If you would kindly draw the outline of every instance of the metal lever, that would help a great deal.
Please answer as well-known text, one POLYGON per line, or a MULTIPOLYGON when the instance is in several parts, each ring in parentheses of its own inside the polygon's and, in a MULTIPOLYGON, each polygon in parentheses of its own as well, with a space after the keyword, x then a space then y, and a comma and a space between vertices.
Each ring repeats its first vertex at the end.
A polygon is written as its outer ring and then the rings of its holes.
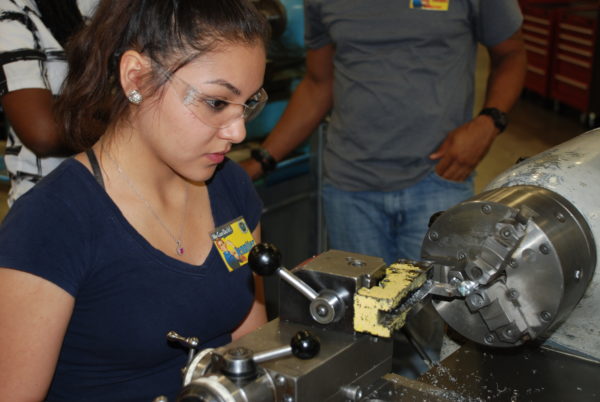
POLYGON ((168 341, 176 342, 189 349, 188 361, 187 363, 189 364, 193 358, 194 354, 194 350, 198 347, 199 343, 199 339, 196 337, 184 337, 180 335, 174 331, 169 331, 166 336, 168 341))
POLYGON ((289 345, 255 354, 250 350, 244 347, 238 347, 227 350, 223 356, 221 372, 229 377, 241 379, 254 377, 256 373, 256 364, 291 355, 304 360, 312 358, 317 355, 320 350, 320 341, 307 330, 303 330, 296 333, 292 338, 289 345))
POLYGON ((335 291, 328 289, 324 289, 317 293, 314 289, 296 276, 290 271, 281 265, 281 254, 278 248, 274 245, 270 243, 261 243, 254 246, 251 250, 248 257, 248 262, 251 269, 257 274, 262 276, 276 274, 310 300, 310 312, 313 319, 322 324, 327 324, 339 320, 343 315, 345 308, 342 300, 335 291))

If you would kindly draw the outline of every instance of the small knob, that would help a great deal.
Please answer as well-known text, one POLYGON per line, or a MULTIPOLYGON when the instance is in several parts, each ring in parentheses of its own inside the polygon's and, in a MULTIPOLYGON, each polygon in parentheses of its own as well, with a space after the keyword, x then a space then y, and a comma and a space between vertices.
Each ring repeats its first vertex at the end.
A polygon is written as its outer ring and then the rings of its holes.
POLYGON ((320 345, 319 340, 308 331, 307 330, 303 330, 296 333, 292 338, 289 345, 280 347, 272 350, 256 353, 253 358, 255 363, 260 363, 286 356, 293 355, 298 358, 303 359, 310 359, 317 355, 320 349, 320 345))
POLYGON ((257 274, 262 276, 271 275, 277 271, 281 266, 281 254, 278 248, 274 245, 270 243, 261 243, 254 246, 251 250, 248 257, 248 262, 251 269, 257 274))
POLYGON ((291 346, 292 354, 297 357, 304 360, 312 358, 317 355, 320 350, 320 341, 307 330, 303 330, 298 332, 292 337, 290 345, 291 346))

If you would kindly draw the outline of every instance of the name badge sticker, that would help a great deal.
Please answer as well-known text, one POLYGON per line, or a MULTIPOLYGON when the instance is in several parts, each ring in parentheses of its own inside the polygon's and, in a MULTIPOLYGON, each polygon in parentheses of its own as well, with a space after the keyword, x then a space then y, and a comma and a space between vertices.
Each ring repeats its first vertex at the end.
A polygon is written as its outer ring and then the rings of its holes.
POLYGON ((227 268, 231 272, 247 264, 249 252, 255 244, 254 238, 243 217, 239 217, 218 227, 210 235, 212 241, 217 249, 227 268))
POLYGON ((449 5, 450 0, 409 0, 410 8, 415 9, 429 10, 438 11, 448 11, 449 5))

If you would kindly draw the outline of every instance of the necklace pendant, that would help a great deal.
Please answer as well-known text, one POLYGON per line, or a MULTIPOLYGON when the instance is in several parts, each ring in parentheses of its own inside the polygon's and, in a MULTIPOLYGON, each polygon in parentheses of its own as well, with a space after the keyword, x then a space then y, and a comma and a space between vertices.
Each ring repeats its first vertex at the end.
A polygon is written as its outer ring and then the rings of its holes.
POLYGON ((184 253, 184 248, 183 248, 180 240, 177 240, 176 243, 177 244, 176 253, 178 256, 182 256, 184 253))

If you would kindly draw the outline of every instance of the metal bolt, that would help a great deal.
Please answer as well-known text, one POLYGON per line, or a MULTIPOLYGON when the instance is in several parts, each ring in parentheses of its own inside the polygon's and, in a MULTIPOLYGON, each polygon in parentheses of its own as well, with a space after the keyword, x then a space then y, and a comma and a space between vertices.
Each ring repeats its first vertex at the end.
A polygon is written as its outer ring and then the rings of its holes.
POLYGON ((540 245, 539 249, 542 254, 548 254, 550 250, 549 249, 548 245, 544 244, 543 244, 541 245, 540 245))
POLYGON ((510 266, 514 269, 518 268, 519 264, 518 264, 517 260, 513 259, 511 259, 509 263, 510 266))
POLYGON ((326 317, 328 313, 328 309, 323 305, 319 305, 316 309, 317 314, 321 317, 326 317))
POLYGON ((433 231, 431 231, 428 236, 430 240, 435 242, 435 241, 439 240, 439 234, 437 232, 433 231))
POLYGON ((459 261, 465 260, 467 257, 466 253, 462 251, 460 251, 457 255, 459 261))
POLYGON ((484 341, 489 344, 490 344, 494 343, 496 339, 495 335, 490 333, 491 334, 487 334, 484 338, 484 341))
POLYGON ((484 299, 480 294, 475 293, 468 296, 468 302, 475 307, 480 307, 484 305, 485 304, 485 300, 484 299))
POLYGON ((460 285, 461 281, 461 279, 457 277, 452 277, 449 281, 450 284, 457 287, 460 285))
POLYGON ((508 299, 513 301, 517 300, 519 296, 519 292, 515 289, 510 289, 507 293, 507 295, 508 299))
POLYGON ((487 204, 484 204, 481 209, 484 214, 490 214, 492 212, 492 208, 491 205, 487 204))
POLYGON ((559 222, 565 222, 566 218, 565 218, 564 214, 560 213, 562 212, 557 212, 555 215, 555 216, 559 222))
POLYGON ((248 349, 247 349, 243 347, 239 347, 235 348, 228 350, 228 353, 233 357, 244 357, 248 355, 248 349))
POLYGON ((477 279, 482 277, 483 273, 482 269, 476 266, 470 270, 471 277, 474 279, 477 279))
POLYGON ((361 387, 357 385, 348 385, 340 387, 343 394, 349 401, 353 402, 357 401, 362 398, 363 394, 361 387))
POLYGON ((510 229, 506 228, 504 229, 503 229, 501 233, 502 237, 507 238, 509 238, 511 236, 511 232, 510 229))
POLYGON ((551 313, 547 311, 543 311, 540 315, 540 316, 542 320, 547 322, 551 320, 552 319, 552 315, 551 313))
POLYGON ((279 386, 284 386, 286 383, 286 378, 280 375, 279 374, 276 378, 276 384, 279 386))

